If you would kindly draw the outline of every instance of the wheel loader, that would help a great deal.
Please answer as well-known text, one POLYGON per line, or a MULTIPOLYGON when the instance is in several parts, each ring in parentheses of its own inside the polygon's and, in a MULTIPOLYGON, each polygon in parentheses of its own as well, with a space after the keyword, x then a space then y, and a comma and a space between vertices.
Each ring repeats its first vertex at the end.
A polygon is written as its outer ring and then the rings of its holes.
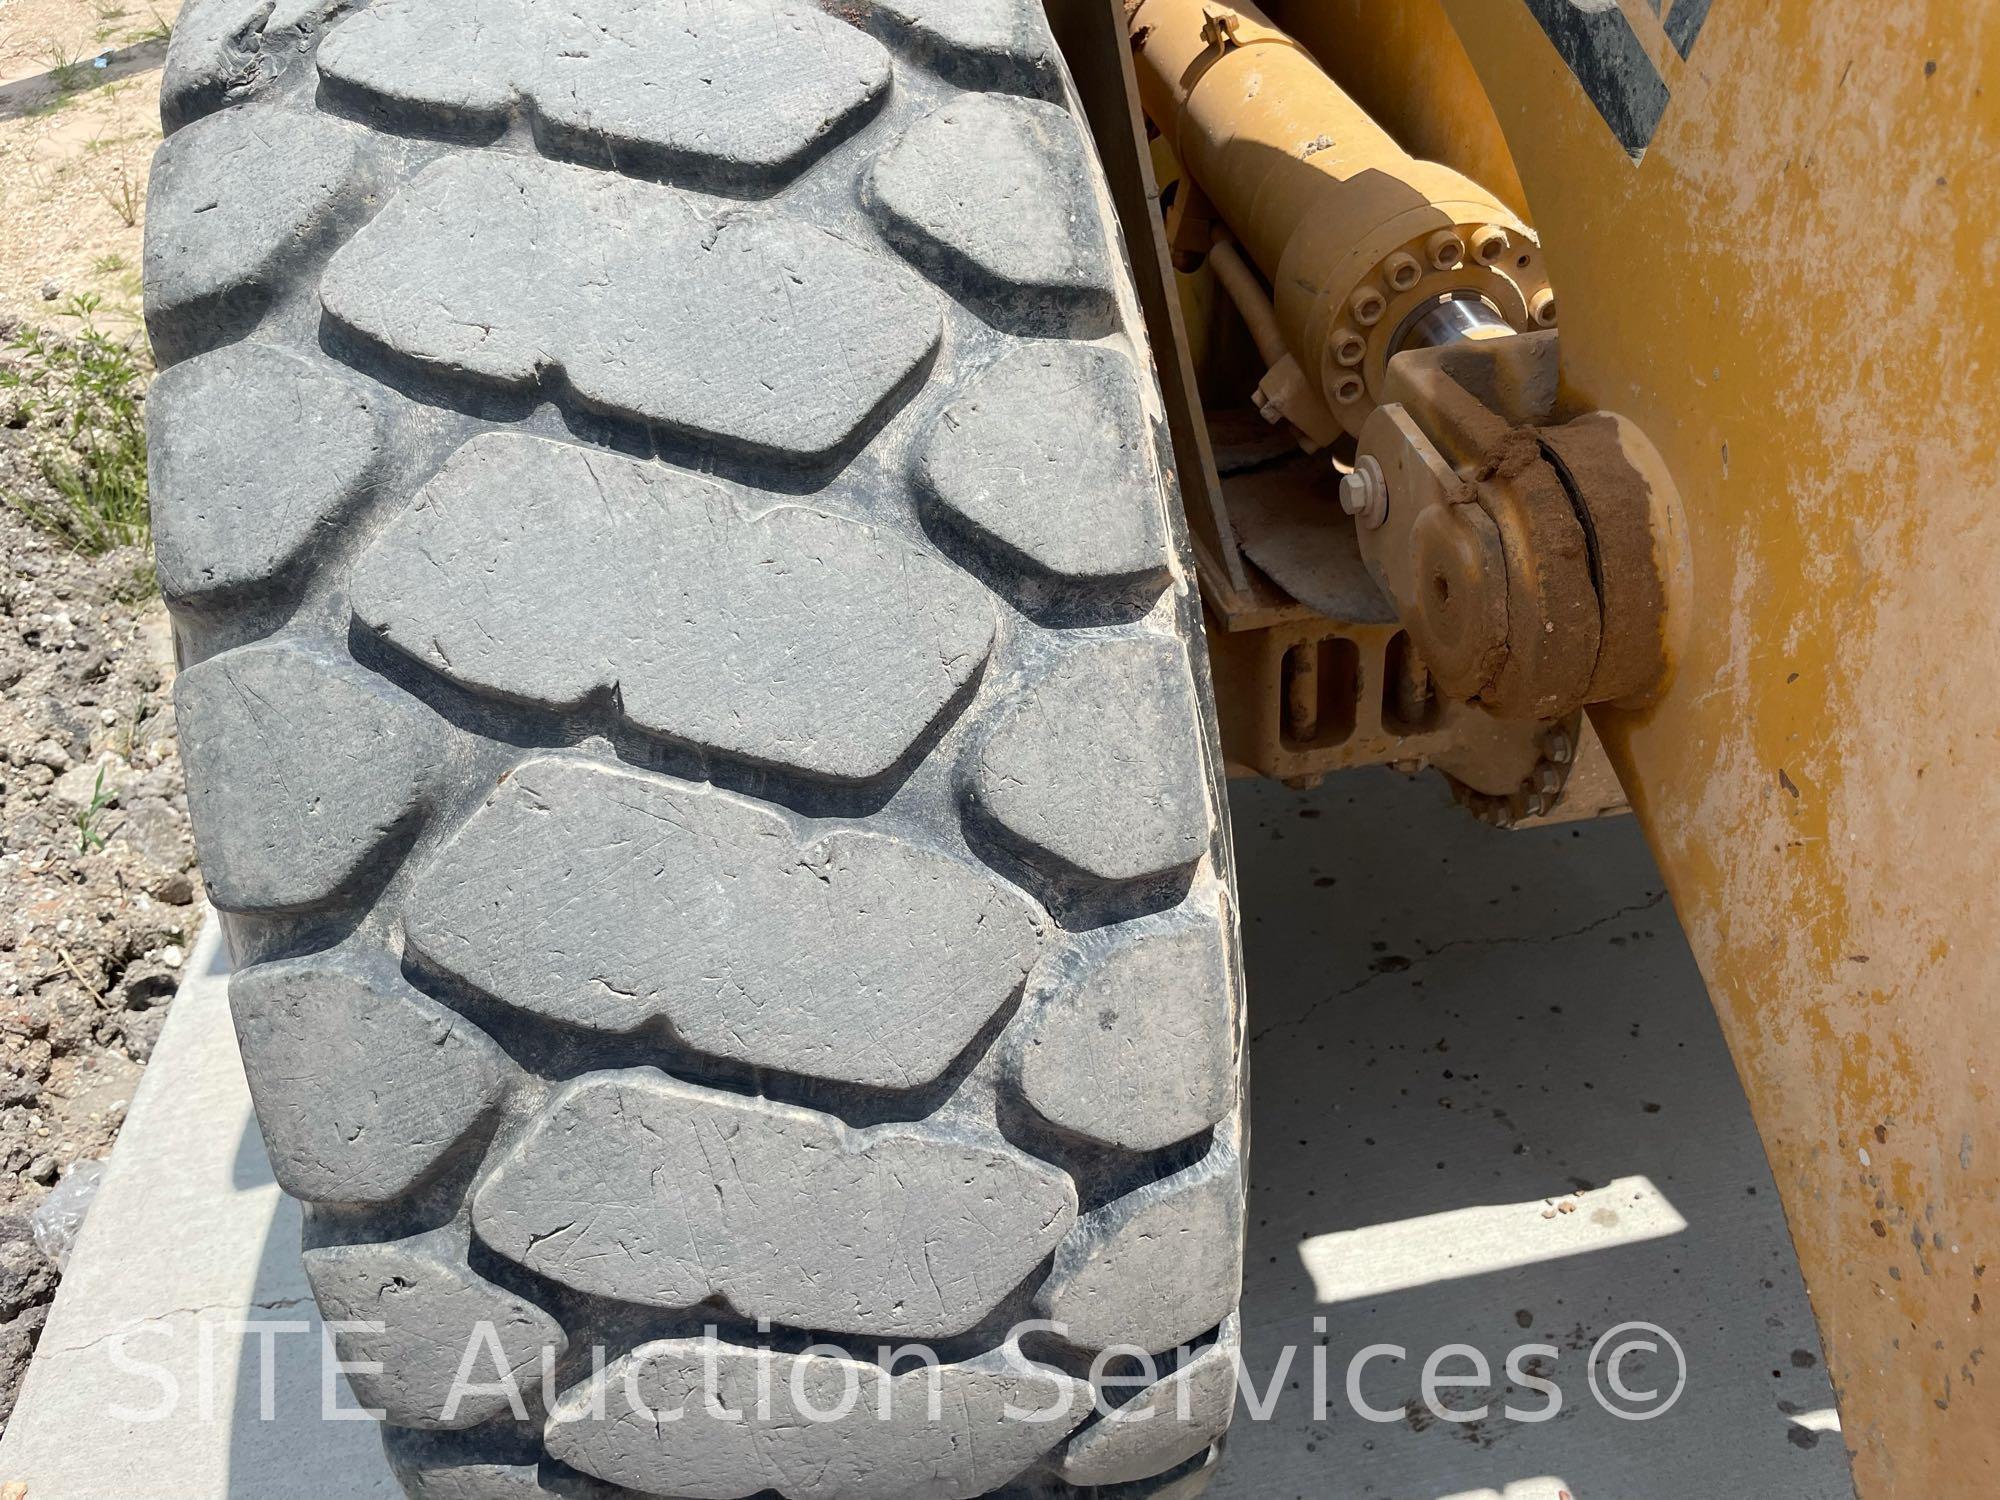
POLYGON ((1470 816, 1505 827, 1631 810, 1659 860, 1761 1129, 1822 1330, 1862 1500, 2000 1493, 2000 1418, 1984 1368, 1985 1272, 1996 1244, 1996 722, 1995 239, 2000 203, 2000 12, 1960 0, 899 0, 191 0, 171 42, 145 246, 157 575, 175 618, 180 732, 207 888, 225 918, 237 1036, 277 1180, 307 1206, 304 1263, 354 1384, 411 1495, 638 1494, 804 1500, 1201 1493, 1218 1473, 1235 1395, 1246 1151, 1244 1014, 1224 782, 1386 765, 1445 777, 1470 816))

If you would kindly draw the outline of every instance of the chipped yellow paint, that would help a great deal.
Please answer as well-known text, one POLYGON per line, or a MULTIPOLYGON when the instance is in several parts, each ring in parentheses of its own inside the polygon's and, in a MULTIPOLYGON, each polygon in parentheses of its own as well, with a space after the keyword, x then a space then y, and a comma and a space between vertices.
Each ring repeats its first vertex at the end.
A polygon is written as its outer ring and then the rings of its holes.
POLYGON ((1512 150, 1563 309, 1564 380, 1579 397, 1637 420, 1669 460, 1688 512, 1695 605, 1683 668, 1665 696, 1645 712, 1598 716, 1704 971, 1771 1154, 1824 1335, 1862 1496, 1930 1499, 2000 1495, 2000 1369, 1986 1364, 1986 1266, 2000 1267, 2000 1124, 1989 1076, 2000 1060, 2000 343, 2000 8, 1957 0, 1717 0, 1691 58, 1669 74, 1673 102, 1639 164, 1622 152, 1523 3, 1444 0, 1512 150))

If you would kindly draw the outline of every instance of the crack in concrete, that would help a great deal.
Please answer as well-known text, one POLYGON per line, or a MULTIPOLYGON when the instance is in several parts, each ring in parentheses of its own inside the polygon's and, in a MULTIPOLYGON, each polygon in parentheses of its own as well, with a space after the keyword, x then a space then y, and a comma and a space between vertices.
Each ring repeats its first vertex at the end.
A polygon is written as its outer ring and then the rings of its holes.
POLYGON ((196 1317, 212 1311, 235 1312, 240 1308, 242 1312, 286 1310, 310 1303, 313 1299, 309 1295, 241 1304, 225 1301, 170 1309, 127 1324, 79 1343, 50 1348, 45 1341, 37 1347, 35 1357, 72 1355, 85 1352, 113 1339, 144 1331, 151 1325, 179 1317, 196 1317))
MULTIPOLYGON (((1656 907, 1665 899, 1666 891, 1660 890, 1640 901, 1622 906, 1573 929, 1553 934, 1519 935, 1513 934, 1490 937, 1452 939, 1435 947, 1421 948, 1411 967, 1432 960, 1456 948, 1471 947, 1498 947, 1525 944, 1553 944, 1574 940, 1630 915, 1656 907)), ((1335 1003, 1383 979, 1410 972, 1408 968, 1372 972, 1330 994, 1320 997, 1294 1018, 1276 1022, 1250 1034, 1250 1041, 1256 1042, 1274 1034, 1302 1027, 1327 1005, 1335 1003)))

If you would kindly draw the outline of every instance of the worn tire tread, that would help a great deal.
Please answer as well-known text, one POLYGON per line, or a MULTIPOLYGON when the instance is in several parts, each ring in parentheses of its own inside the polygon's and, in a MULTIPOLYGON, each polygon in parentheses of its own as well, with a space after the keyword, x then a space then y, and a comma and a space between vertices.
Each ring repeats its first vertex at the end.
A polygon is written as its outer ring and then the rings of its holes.
POLYGON ((1101 175, 1035 0, 677 0, 470 4, 191 0, 171 45, 145 253, 149 329, 164 372, 149 420, 195 832, 237 967, 231 1002, 279 1180, 307 1201, 306 1258, 328 1314, 386 1323, 342 1344, 389 1367, 371 1382, 392 1463, 411 1496, 750 1495, 804 1499, 1195 1494, 1207 1483, 1228 1405, 1207 1398, 1188 1426, 1112 1441, 1098 1417, 1041 1432, 963 1430, 1024 1389, 1081 1391, 1095 1351, 1119 1341, 1163 1354, 1153 1405, 1233 1355, 1243 1229, 1241 984, 1222 784, 1193 578, 1156 389, 1101 175), (696 1422, 655 1444, 579 1415, 591 1348, 677 1350, 703 1328, 795 1361, 928 1339, 963 1396, 954 1419, 738 1434, 696 1422), (510 1366, 557 1346, 560 1400, 446 1410, 440 1394, 472 1317, 494 1318, 510 1366), (1075 1314, 1078 1336, 1033 1335, 1020 1377, 999 1358, 1020 1320, 1075 1314), (674 113, 645 71, 719 84, 700 118, 674 113))

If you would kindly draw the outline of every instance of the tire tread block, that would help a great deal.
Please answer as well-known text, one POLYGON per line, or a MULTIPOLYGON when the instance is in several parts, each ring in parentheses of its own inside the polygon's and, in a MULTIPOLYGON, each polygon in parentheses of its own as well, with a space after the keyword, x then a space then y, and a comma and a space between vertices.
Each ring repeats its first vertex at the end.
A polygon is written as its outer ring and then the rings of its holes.
POLYGON ((998 1305, 1063 1238, 1075 1216, 1075 1187, 1064 1174, 1000 1144, 963 1139, 934 1126, 879 1126, 856 1132, 818 1112, 708 1090, 640 1070, 589 1076, 565 1087, 476 1193, 473 1225, 486 1245, 539 1274, 579 1290, 644 1305, 684 1309, 720 1296, 743 1317, 780 1325, 901 1338, 944 1338, 963 1333, 998 1305))
POLYGON ((595 1030, 631 1033, 666 1021, 684 1044, 736 1061, 875 1088, 909 1089, 936 1079, 1020 986, 1037 950, 1038 920, 1026 902, 981 867, 872 830, 838 829, 807 837, 783 815, 737 795, 570 756, 548 756, 521 763, 420 873, 405 909, 406 942, 422 959, 528 1013, 595 1030))
POLYGON ((603 692, 636 728, 741 758, 843 781, 863 781, 889 770, 986 662, 994 628, 987 594, 962 572, 894 535, 802 505, 777 505, 740 486, 567 443, 487 432, 459 447, 357 566, 352 603, 360 622, 442 675, 467 687, 543 707, 563 709, 603 692))

